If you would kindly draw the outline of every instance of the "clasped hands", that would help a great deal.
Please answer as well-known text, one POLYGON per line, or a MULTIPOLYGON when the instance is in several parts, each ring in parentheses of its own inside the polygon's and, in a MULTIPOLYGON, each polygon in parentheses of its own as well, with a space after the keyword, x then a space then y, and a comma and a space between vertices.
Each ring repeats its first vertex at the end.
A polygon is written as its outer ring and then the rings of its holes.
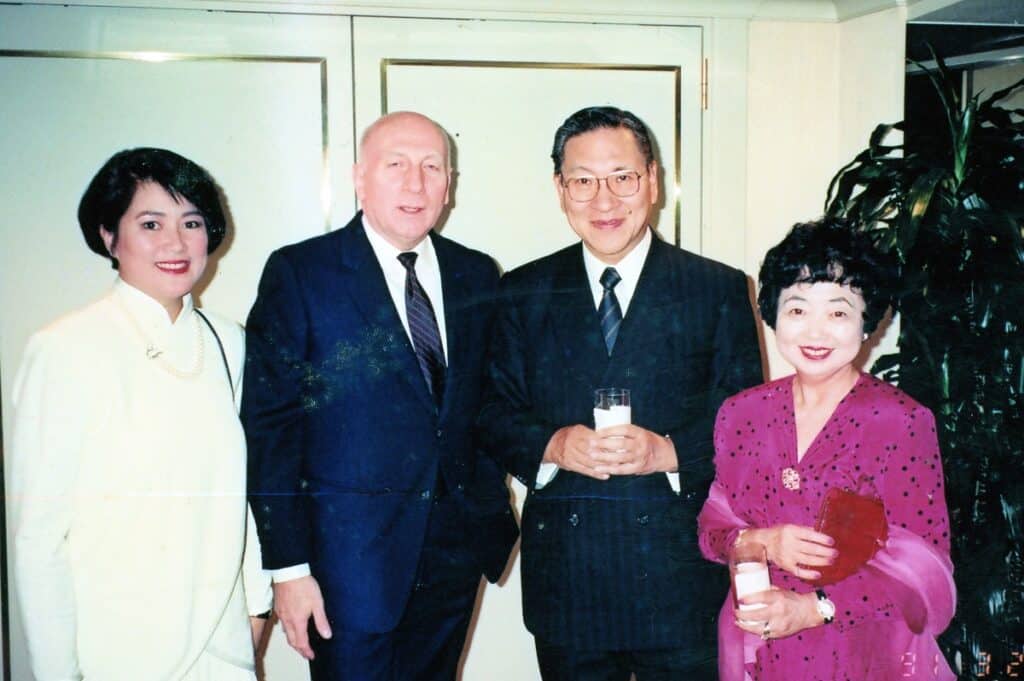
POLYGON ((674 445, 670 439, 635 425, 618 425, 595 431, 583 425, 574 425, 561 428, 553 435, 545 450, 543 461, 557 464, 559 468, 602 480, 607 480, 613 475, 639 475, 660 472, 675 472, 679 467, 674 445))
MULTIPOLYGON (((757 605, 761 607, 744 610, 735 609, 736 623, 741 629, 768 639, 783 638, 824 623, 816 607, 817 596, 814 592, 798 593, 773 586, 770 590, 745 596, 739 602, 745 605, 757 605)), ((765 546, 769 562, 801 579, 810 580, 820 577, 820 573, 812 568, 831 564, 838 555, 832 538, 809 527, 792 524, 783 524, 767 528, 749 529, 743 534, 743 541, 759 542, 765 546)))

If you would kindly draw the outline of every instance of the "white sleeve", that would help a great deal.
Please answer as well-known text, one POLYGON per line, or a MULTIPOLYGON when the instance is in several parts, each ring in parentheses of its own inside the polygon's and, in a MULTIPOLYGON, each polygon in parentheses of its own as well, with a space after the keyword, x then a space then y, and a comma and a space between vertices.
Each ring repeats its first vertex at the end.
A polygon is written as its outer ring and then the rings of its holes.
POLYGON ((10 466, 10 505, 14 540, 13 555, 15 593, 20 603, 32 668, 37 681, 67 681, 81 679, 76 648, 76 608, 68 544, 80 457, 90 418, 90 407, 103 400, 89 390, 87 377, 76 372, 60 345, 60 339, 41 332, 30 339, 13 391, 14 422, 10 466))
MULTIPOLYGON (((242 575, 248 612, 250 616, 260 615, 270 610, 273 605, 273 595, 270 571, 263 569, 261 551, 257 529, 251 509, 247 502, 246 507, 246 530, 242 569, 242 575)), ((237 355, 237 362, 231 373, 233 382, 232 391, 235 401, 236 412, 240 407, 242 393, 245 347, 244 332, 241 326, 232 323, 231 331, 234 335, 234 347, 236 351, 233 355, 237 355)))
POLYGON ((247 504, 247 523, 242 570, 242 576, 249 616, 255 616, 265 613, 271 609, 273 604, 273 595, 271 581, 271 572, 262 568, 262 559, 257 531, 252 513, 247 504))

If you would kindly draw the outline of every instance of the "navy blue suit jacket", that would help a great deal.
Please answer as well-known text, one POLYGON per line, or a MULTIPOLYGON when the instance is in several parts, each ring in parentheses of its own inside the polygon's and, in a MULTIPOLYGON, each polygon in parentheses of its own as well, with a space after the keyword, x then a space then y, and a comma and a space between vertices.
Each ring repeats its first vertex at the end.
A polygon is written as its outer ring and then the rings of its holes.
POLYGON ((491 258, 431 233, 441 273, 447 336, 448 366, 442 407, 436 409, 358 214, 344 229, 280 249, 269 256, 247 324, 247 351, 242 410, 249 455, 248 486, 266 568, 275 569, 308 562, 323 592, 330 620, 354 631, 385 632, 396 627, 412 588, 438 475, 465 515, 467 544, 475 549, 481 570, 493 581, 500 577, 517 534, 503 473, 495 462, 480 455, 473 436, 473 423, 480 406, 486 335, 492 316, 498 272, 491 258))
POLYGON ((697 543, 696 519, 713 476, 713 419, 720 404, 728 396, 762 381, 759 348, 744 273, 654 239, 610 358, 605 347, 579 243, 506 274, 489 359, 489 381, 480 423, 485 444, 528 489, 522 522, 522 574, 525 621, 530 631, 546 642, 583 649, 634 650, 671 647, 713 651, 714 623, 724 587, 722 569, 702 559, 697 543), (630 388, 633 423, 672 439, 678 454, 682 492, 676 496, 663 473, 597 480, 563 470, 541 491, 532 488, 547 443, 558 428, 575 424, 592 425, 593 391, 601 387, 630 388))

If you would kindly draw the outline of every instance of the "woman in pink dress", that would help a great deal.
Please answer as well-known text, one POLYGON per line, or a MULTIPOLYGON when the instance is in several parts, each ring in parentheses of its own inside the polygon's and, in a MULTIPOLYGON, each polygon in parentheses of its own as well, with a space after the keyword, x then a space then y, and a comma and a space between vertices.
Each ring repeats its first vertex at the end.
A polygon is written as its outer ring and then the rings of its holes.
POLYGON ((824 221, 795 226, 783 241, 768 252, 760 272, 759 309, 774 331, 780 354, 795 367, 796 373, 743 392, 725 401, 718 414, 714 435, 716 478, 699 519, 700 545, 706 558, 725 563, 731 547, 740 542, 758 542, 766 547, 773 589, 741 599, 744 604, 762 604, 740 616, 731 595, 727 596, 719 621, 719 667, 722 680, 955 679, 934 639, 950 621, 955 606, 947 509, 933 414, 900 390, 857 369, 852 363, 888 308, 891 269, 867 236, 842 223, 824 221), (869 492, 882 498, 889 532, 885 546, 847 578, 817 589, 812 583, 821 568, 838 560, 833 538, 813 529, 827 490, 836 487, 869 492))

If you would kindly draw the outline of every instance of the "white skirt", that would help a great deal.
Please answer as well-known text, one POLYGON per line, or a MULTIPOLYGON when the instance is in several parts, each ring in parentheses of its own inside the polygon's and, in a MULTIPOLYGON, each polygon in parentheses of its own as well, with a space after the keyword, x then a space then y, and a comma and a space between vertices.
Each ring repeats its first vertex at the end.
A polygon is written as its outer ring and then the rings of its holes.
POLYGON ((248 666, 243 667, 226 660, 207 650, 200 657, 181 681, 256 681, 256 675, 248 666))

